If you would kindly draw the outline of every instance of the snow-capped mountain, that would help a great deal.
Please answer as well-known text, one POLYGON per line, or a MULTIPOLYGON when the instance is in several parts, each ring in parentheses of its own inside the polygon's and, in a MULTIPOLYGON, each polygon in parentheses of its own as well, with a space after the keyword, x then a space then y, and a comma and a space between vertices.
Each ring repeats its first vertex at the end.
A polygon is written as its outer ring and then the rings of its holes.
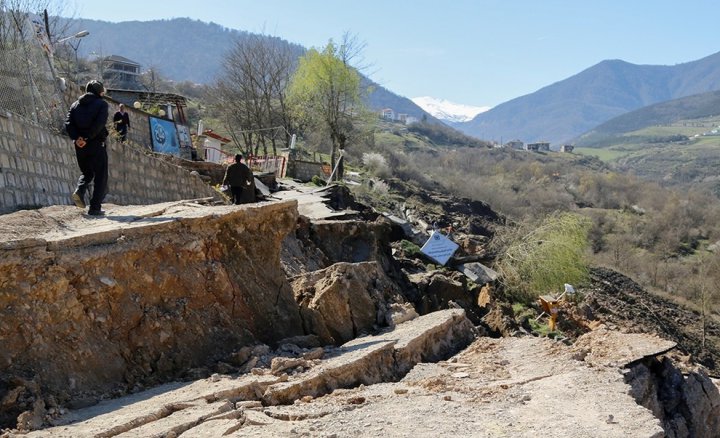
POLYGON ((425 96, 410 99, 424 110, 440 120, 452 123, 456 123, 470 121, 478 114, 487 111, 491 107, 479 107, 455 103, 446 100, 425 96))

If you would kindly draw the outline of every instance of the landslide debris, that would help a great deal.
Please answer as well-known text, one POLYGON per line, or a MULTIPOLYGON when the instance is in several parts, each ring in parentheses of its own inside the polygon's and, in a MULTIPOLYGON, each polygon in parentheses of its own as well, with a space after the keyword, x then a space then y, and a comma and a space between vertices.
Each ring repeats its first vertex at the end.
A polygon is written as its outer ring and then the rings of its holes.
MULTIPOLYGON (((263 304, 276 319, 258 325, 254 312, 235 313, 223 320, 248 338, 221 338, 218 353, 192 363, 172 362, 161 347, 148 353, 141 341, 159 347, 170 342, 176 350, 183 325, 173 321, 178 315, 163 311, 147 312, 128 352, 146 351, 137 363, 141 372, 117 378, 118 388, 58 397, 50 377, 30 363, 0 385, 1 407, 19 430, 27 431, 54 424, 58 427, 34 432, 29 436, 259 436, 296 434, 312 436, 388 435, 399 436, 536 436, 550 432, 568 436, 714 436, 720 401, 716 387, 701 368, 682 363, 683 376, 670 343, 642 333, 685 333, 661 319, 648 326, 625 306, 641 302, 653 309, 666 303, 644 299, 642 291, 610 271, 596 276, 585 301, 561 310, 561 341, 530 335, 529 315, 519 319, 491 279, 479 285, 451 267, 440 268, 421 256, 407 243, 419 243, 432 227, 453 233, 462 260, 493 262, 486 245, 507 221, 486 205, 424 191, 398 181, 390 183, 400 192, 391 214, 379 214, 351 199, 345 189, 327 189, 321 195, 299 191, 299 210, 280 232, 271 221, 290 217, 271 206, 295 201, 229 208, 227 216, 192 209, 189 219, 172 206, 144 207, 143 212, 112 206, 110 217, 92 224, 98 232, 84 239, 80 229, 90 223, 60 222, 49 235, 40 229, 22 239, 20 231, 3 247, 23 256, 66 247, 91 251, 93 256, 114 256, 124 244, 152 250, 164 241, 151 226, 166 223, 175 235, 168 241, 193 255, 190 273, 203 274, 194 279, 184 278, 186 257, 168 250, 131 267, 139 274, 154 263, 166 269, 168 259, 179 264, 163 277, 182 294, 210 279, 225 278, 224 283, 190 307, 196 312, 263 304), (220 248, 197 239, 195 220, 224 220, 238 214, 234 223, 210 227, 220 248), (267 338, 277 324, 288 324, 287 311, 295 328, 267 338), (141 245, 133 243, 133 226, 148 232, 141 245), (163 333, 169 324, 175 330, 157 344, 157 323, 163 333), (277 305, 288 292, 294 305, 280 311, 277 305), (133 225, 118 233, 108 219, 133 225), (186 379, 148 390, 144 386, 174 379, 186 379), (273 249, 266 255, 263 238, 269 232, 273 249), (255 271, 270 273, 265 284, 256 279, 255 271), (251 296, 241 293, 250 283, 258 287, 251 296), (99 400, 136 390, 121 400, 99 400), (458 355, 449 356, 475 339, 471 346, 458 355), (311 205, 319 199, 326 204, 319 209, 311 205), (641 334, 621 334, 620 329, 641 334)), ((124 282, 95 271, 67 284, 67 291, 91 281, 86 291, 122 289, 124 282)), ((92 304, 81 312, 97 326, 104 326, 92 304)), ((198 327, 197 338, 182 342, 190 353, 204 334, 198 327)), ((153 294, 154 276, 135 291, 153 294)), ((670 338, 683 351, 691 336, 670 338)), ((211 330, 218 324, 209 318, 201 328, 211 330)), ((666 315, 684 314, 679 306, 666 315)), ((23 218, 13 217, 19 231, 23 218)), ((58 208, 56 218, 69 215, 58 208)))
POLYGON ((706 346, 702 347, 702 324, 700 314, 672 301, 646 291, 631 279, 617 272, 603 268, 593 268, 591 272, 591 286, 583 291, 585 297, 581 306, 593 317, 624 331, 640 333, 651 333, 676 342, 679 350, 707 368, 712 375, 720 375, 718 368, 720 361, 720 325, 712 319, 707 320, 706 335, 706 346))
MULTIPOLYGON (((472 338, 472 327, 459 310, 447 310, 414 319, 378 336, 361 337, 336 349, 325 350, 326 358, 300 371, 278 376, 266 368, 255 368, 252 373, 238 376, 217 376, 187 384, 166 386, 117 400, 109 400, 59 419, 57 427, 30 433, 27 437, 132 436, 244 437, 249 436, 372 436, 431 437, 450 434, 454 436, 509 436, 532 437, 548 433, 576 437, 665 437, 661 422, 629 394, 625 367, 630 361, 649 360, 672 344, 649 335, 608 334, 600 331, 586 335, 583 346, 593 358, 592 364, 581 359, 576 348, 545 338, 527 336, 519 338, 479 338, 451 359, 426 364, 452 352, 472 338), (616 355, 614 346, 637 352, 631 355, 616 355)), ((710 437, 707 431, 696 429, 697 437, 710 437)))
MULTIPOLYGON (((188 202, 135 207, 110 206, 104 219, 87 218, 72 207, 55 207, 0 216, 2 236, 0 267, 0 426, 13 425, 23 413, 93 404, 102 399, 181 378, 197 368, 213 366, 243 346, 264 343, 271 344, 289 336, 304 335, 298 304, 279 264, 281 239, 295 226, 298 214, 292 201, 238 209, 230 206, 214 207, 188 202)), ((29 427, 38 425, 35 417, 20 419, 29 427)))

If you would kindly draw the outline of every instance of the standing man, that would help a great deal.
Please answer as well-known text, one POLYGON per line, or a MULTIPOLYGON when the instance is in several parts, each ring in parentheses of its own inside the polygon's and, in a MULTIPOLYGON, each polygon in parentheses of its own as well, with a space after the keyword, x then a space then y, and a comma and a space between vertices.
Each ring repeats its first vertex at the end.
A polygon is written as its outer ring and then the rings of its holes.
POLYGON ((242 154, 235 154, 235 163, 228 166, 224 179, 222 184, 230 187, 234 204, 241 204, 255 201, 255 192, 254 177, 252 171, 245 164, 241 162, 243 158, 242 154))
POLYGON ((108 159, 105 141, 109 133, 106 127, 109 110, 108 104, 102 97, 105 91, 103 84, 93 79, 86 86, 86 93, 80 97, 72 104, 65 121, 65 130, 74 143, 77 161, 82 174, 78 180, 76 189, 70 197, 78 208, 85 208, 85 195, 91 182, 94 185, 88 214, 92 216, 100 216, 105 214, 101 209, 101 204, 107 192, 108 170, 108 159))
POLYGON ((113 123, 122 143, 126 143, 127 132, 130 126, 129 114, 125 110, 125 106, 121 103, 117 112, 115 112, 113 119, 113 123))

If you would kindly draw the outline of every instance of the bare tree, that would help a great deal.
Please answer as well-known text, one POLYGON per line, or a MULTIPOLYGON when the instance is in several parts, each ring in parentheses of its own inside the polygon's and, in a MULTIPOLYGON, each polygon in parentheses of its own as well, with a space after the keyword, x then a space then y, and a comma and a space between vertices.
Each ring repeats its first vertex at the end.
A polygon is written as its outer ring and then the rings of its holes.
POLYGON ((159 92, 170 92, 171 86, 168 81, 163 75, 159 66, 155 64, 151 64, 146 71, 142 72, 139 78, 139 83, 149 91, 154 93, 159 92))
POLYGON ((717 254, 700 254, 693 268, 693 275, 689 284, 700 308, 701 322, 701 346, 704 351, 705 349, 709 322, 717 295, 717 283, 720 272, 720 259, 717 254))
POLYGON ((287 146, 290 141, 289 129, 291 122, 287 108, 285 92, 296 58, 289 44, 281 40, 264 35, 250 35, 245 38, 237 41, 225 59, 222 77, 213 88, 214 100, 228 131, 238 145, 248 153, 258 154, 261 147, 264 154, 268 154, 268 146, 276 155, 278 143, 287 146))
POLYGON ((53 43, 56 34, 64 29, 67 22, 57 18, 64 5, 61 1, 41 0, 0 0, 0 107, 42 123, 52 127, 58 127, 65 110, 61 89, 53 73, 53 43))

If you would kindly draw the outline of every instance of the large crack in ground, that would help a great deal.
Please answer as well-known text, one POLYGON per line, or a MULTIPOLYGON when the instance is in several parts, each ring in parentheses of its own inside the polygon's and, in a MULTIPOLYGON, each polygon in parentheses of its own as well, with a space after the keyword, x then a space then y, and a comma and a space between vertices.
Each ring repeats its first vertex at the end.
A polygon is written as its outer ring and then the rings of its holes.
POLYGON ((460 309, 453 309, 421 316, 378 335, 359 338, 337 348, 328 348, 322 361, 314 351, 278 349, 271 360, 238 376, 214 375, 207 379, 174 386, 128 401, 119 399, 83 418, 75 416, 75 423, 30 434, 26 437, 134 436, 186 436, 195 438, 224 436, 378 436, 383 435, 417 437, 453 434, 457 436, 535 436, 552 429, 565 436, 589 437, 662 436, 663 431, 657 418, 630 395, 623 370, 627 364, 637 364, 669 349, 670 343, 648 335, 615 333, 599 329, 570 346, 545 338, 475 338, 474 328, 460 309))
MULTIPOLYGON (((209 388, 197 382, 126 405, 121 399, 117 410, 105 409, 104 415, 94 415, 66 427, 60 435, 57 428, 30 433, 30 436, 85 436, 90 430, 93 436, 109 437, 130 434, 137 436, 167 436, 171 432, 176 436, 205 422, 232 419, 224 433, 232 433, 261 420, 258 415, 276 420, 291 421, 321 418, 331 413, 333 409, 307 413, 283 413, 269 408, 306 403, 334 392, 351 390, 369 385, 398 381, 423 358, 438 360, 448 357, 466 346, 473 338, 473 328, 462 310, 454 309, 420 317, 399 326, 394 330, 374 336, 355 339, 332 353, 318 365, 299 373, 272 375, 266 370, 256 368, 248 375, 232 377, 215 376, 210 378, 209 388), (241 411, 245 414, 228 414, 229 411, 241 411)), ((346 407, 353 409, 365 402, 365 398, 352 401, 346 407)))

